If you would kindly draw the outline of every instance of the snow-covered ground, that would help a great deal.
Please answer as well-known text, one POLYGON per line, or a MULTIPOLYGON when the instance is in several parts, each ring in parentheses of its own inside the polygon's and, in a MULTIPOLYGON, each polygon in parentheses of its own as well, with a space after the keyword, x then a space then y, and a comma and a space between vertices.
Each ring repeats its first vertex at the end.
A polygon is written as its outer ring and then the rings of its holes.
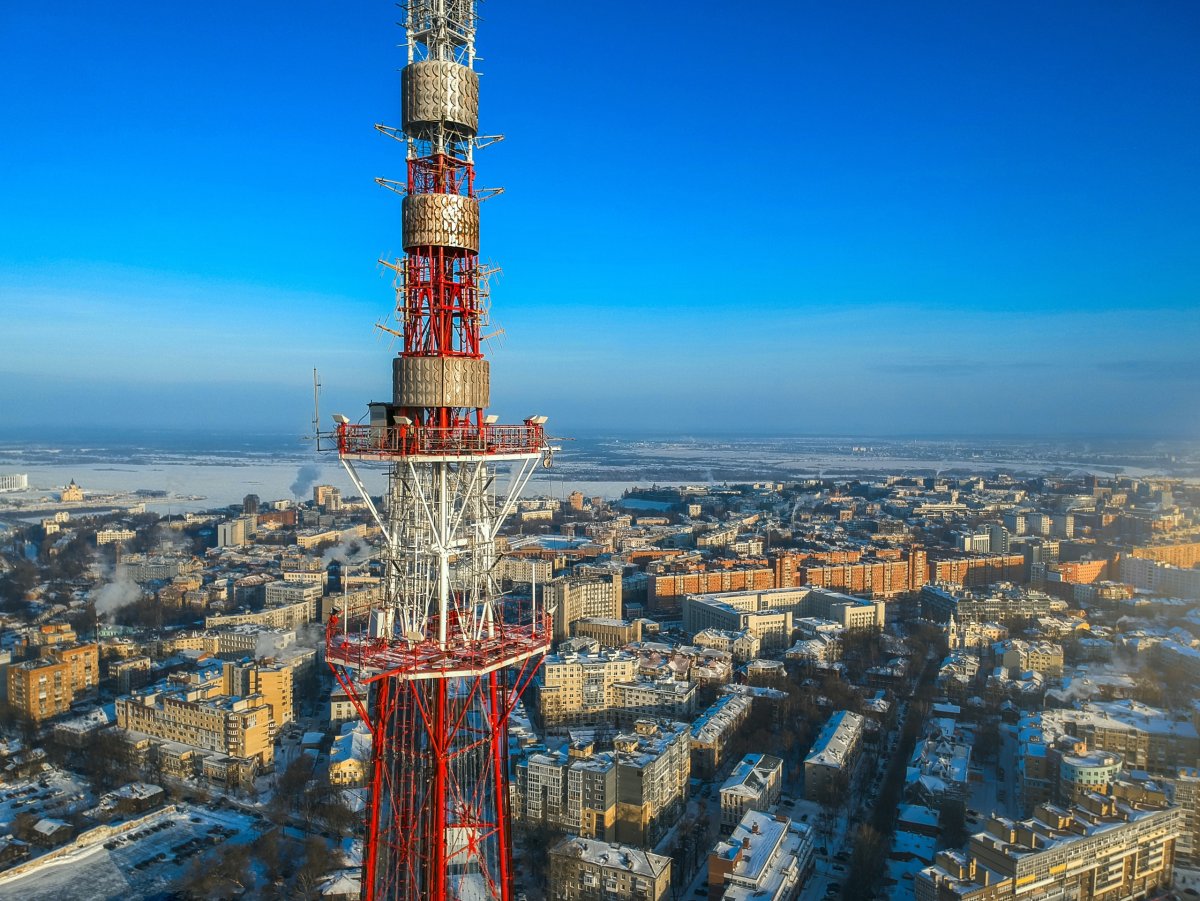
POLYGON ((1200 893, 1200 868, 1193 868, 1176 866, 1174 870, 1174 888, 1181 898, 1194 898, 1197 896, 1186 892, 1188 888, 1200 893))
POLYGON ((38 777, 0 785, 0 835, 9 832, 16 817, 23 813, 32 814, 40 818, 46 817, 59 818, 76 811, 85 810, 95 803, 94 796, 83 781, 68 773, 55 769, 49 769, 38 777))
POLYGON ((195 858, 226 842, 243 843, 251 841, 257 834, 255 819, 249 815, 227 809, 212 811, 205 807, 181 805, 178 811, 164 811, 118 837, 98 840, 56 859, 47 861, 25 873, 14 875, 0 874, 0 897, 20 898, 24 901, 60 901, 65 898, 119 899, 123 901, 137 901, 164 890, 190 866, 195 858), (192 838, 204 841, 194 853, 180 847, 192 838), (219 826, 226 832, 216 832, 219 826))

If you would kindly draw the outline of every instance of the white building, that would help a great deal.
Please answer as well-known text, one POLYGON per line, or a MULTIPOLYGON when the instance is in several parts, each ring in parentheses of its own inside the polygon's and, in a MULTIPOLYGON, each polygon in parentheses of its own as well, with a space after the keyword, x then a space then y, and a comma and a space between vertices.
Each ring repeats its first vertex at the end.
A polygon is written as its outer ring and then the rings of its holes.
POLYGON ((0 474, 0 492, 17 491, 28 490, 28 474, 0 474))
POLYGON ((723 828, 733 829, 750 810, 766 810, 778 803, 781 792, 783 769, 783 761, 777 757, 761 754, 751 754, 742 759, 720 789, 721 823, 723 828))
POLYGON ((727 841, 719 842, 709 854, 709 893, 724 887, 723 901, 794 901, 813 865, 813 839, 809 827, 802 823, 794 823, 787 818, 752 810, 746 813, 727 841))

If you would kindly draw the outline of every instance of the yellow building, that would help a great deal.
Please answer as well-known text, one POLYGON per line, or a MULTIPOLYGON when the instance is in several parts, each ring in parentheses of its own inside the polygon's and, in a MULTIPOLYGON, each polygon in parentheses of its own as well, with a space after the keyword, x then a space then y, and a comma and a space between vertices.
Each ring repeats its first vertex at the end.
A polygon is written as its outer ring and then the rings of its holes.
POLYGON ((582 619, 597 618, 612 620, 620 618, 622 602, 622 583, 620 574, 603 574, 605 575, 571 576, 554 580, 545 585, 543 597, 546 608, 552 612, 553 624, 553 640, 559 643, 572 635, 572 624, 582 619))
POLYGON ((273 747, 271 731, 271 710, 261 695, 235 698, 220 694, 221 682, 217 680, 199 685, 141 692, 116 701, 117 726, 121 729, 144 733, 149 736, 239 758, 255 758, 262 767, 273 765, 273 747))
POLYGON ((330 784, 338 786, 359 787, 366 784, 372 749, 372 739, 369 727, 362 723, 346 724, 331 746, 328 775, 330 784))
POLYGON ((636 677, 637 661, 632 655, 619 651, 596 654, 565 654, 548 656, 545 661, 542 680, 537 686, 538 709, 544 725, 549 728, 572 725, 593 725, 598 718, 606 718, 616 703, 616 684, 631 681, 636 677))
POLYGON ((61 491, 60 501, 65 503, 70 502, 79 502, 83 500, 83 493, 81 488, 72 479, 69 485, 61 491))
POLYGON ((565 839, 550 850, 549 897, 563 901, 666 901, 671 895, 671 858, 632 847, 572 836, 565 839))

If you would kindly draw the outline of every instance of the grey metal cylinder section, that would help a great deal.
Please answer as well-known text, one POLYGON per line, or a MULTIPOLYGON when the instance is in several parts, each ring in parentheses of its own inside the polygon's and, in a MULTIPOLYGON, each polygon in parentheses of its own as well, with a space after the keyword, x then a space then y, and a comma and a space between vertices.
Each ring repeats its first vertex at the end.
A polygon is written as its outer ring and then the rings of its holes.
POLYGON ((393 362, 394 384, 394 404, 403 407, 433 408, 438 407, 483 408, 489 404, 490 386, 489 362, 483 359, 459 357, 396 357, 393 362))
POLYGON ((426 60, 412 63, 402 70, 402 127, 406 134, 420 137, 423 130, 440 124, 466 136, 474 136, 478 130, 478 74, 468 67, 444 60, 426 60))
POLYGON ((409 194, 403 198, 403 239, 406 252, 418 247, 439 246, 478 252, 479 244, 479 204, 476 199, 456 194, 409 194))

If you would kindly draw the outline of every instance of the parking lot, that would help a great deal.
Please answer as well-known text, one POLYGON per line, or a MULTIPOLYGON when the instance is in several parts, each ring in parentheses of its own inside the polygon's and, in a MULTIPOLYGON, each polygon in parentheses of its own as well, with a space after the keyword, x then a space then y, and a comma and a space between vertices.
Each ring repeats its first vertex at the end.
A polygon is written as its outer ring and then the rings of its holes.
POLYGON ((88 787, 70 774, 57 770, 48 770, 37 777, 0 785, 0 834, 10 831, 15 818, 23 813, 39 817, 61 817, 74 811, 85 810, 95 801, 88 787))
POLYGON ((98 840, 54 860, 47 861, 29 872, 15 876, 0 875, 0 897, 20 897, 26 901, 59 901, 63 898, 80 897, 80 886, 86 886, 88 898, 134 901, 164 890, 192 864, 193 859, 228 842, 242 843, 251 841, 257 833, 255 819, 249 815, 228 809, 214 810, 199 806, 181 805, 178 811, 163 811, 140 825, 114 837, 98 840))

